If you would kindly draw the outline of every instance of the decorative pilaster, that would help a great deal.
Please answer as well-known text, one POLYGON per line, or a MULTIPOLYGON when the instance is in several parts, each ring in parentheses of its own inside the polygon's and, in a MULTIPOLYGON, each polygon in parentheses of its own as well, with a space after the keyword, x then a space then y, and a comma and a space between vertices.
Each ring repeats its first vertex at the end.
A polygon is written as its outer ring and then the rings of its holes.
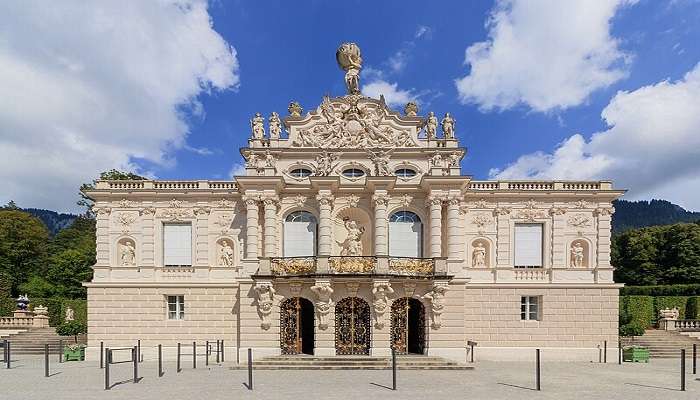
POLYGON ((319 193, 316 198, 319 204, 319 233, 318 256, 331 256, 332 224, 331 217, 332 205, 334 197, 330 193, 324 192, 326 193, 319 193))
POLYGON ((389 309, 388 296, 395 293, 388 280, 374 280, 372 292, 374 298, 373 303, 375 322, 374 327, 379 330, 383 329, 386 324, 384 316, 389 309))
POLYGON ((111 208, 96 206, 91 210, 95 214, 96 222, 96 232, 98 232, 96 243, 96 265, 105 266, 110 265, 110 239, 109 235, 104 233, 110 232, 109 231, 111 208))
POLYGON ((600 268, 608 268, 611 266, 610 262, 611 240, 611 223, 612 215, 615 210, 613 207, 604 207, 595 209, 595 213, 597 217, 597 245, 598 247, 596 252, 597 256, 597 264, 592 266, 600 268))
POLYGON ((257 196, 245 195, 243 199, 245 203, 246 211, 246 259, 254 259, 258 258, 258 217, 259 213, 258 200, 257 196))
POLYGON ((375 252, 376 256, 388 256, 388 226, 387 209, 389 197, 385 192, 378 192, 373 195, 374 209, 375 211, 374 216, 375 238, 374 236, 375 252))
POLYGON ((432 195, 427 198, 427 204, 429 208, 430 220, 430 257, 436 258, 442 256, 442 243, 441 239, 442 233, 442 207, 443 197, 432 195))
POLYGON ((278 211, 279 200, 277 196, 271 196, 263 198, 264 208, 264 257, 273 257, 277 256, 277 209, 278 211))
POLYGON ((330 312, 333 305, 331 297, 334 291, 329 280, 317 280, 314 285, 310 287, 310 290, 316 294, 317 298, 315 305, 316 305, 316 313, 318 317, 318 328, 325 331, 328 327, 328 315, 330 312))
POLYGON ((447 230, 448 252, 448 258, 454 260, 459 260, 463 259, 463 247, 462 230, 460 226, 460 199, 457 197, 452 197, 448 199, 447 212, 447 230))
POLYGON ((154 226, 155 228, 154 220, 156 209, 153 207, 145 207, 140 210, 142 231, 141 250, 141 265, 145 267, 151 267, 155 265, 155 243, 154 226))

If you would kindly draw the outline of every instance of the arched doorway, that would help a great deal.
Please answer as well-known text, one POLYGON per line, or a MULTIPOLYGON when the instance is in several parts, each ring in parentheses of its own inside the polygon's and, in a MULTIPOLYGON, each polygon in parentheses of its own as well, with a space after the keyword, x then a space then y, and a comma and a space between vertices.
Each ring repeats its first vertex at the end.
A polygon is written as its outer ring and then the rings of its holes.
POLYGON ((391 310, 391 337, 392 345, 398 354, 423 354, 425 346, 425 309, 420 300, 413 298, 408 298, 404 297, 396 300, 392 303, 391 310))
POLYGON ((306 354, 313 355, 314 351, 314 307, 312 302, 304 298, 298 297, 294 297, 283 301, 280 305, 280 343, 282 354, 292 355, 297 354, 306 354))
POLYGON ((335 343, 337 355, 369 355, 371 335, 370 328, 370 307, 368 303, 362 299, 357 297, 349 297, 341 300, 335 305, 335 343))

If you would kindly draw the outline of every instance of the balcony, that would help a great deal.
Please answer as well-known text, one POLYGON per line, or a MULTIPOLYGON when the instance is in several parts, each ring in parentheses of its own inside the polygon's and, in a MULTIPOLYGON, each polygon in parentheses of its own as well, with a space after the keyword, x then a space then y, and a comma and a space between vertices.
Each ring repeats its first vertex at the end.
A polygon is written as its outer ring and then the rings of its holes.
POLYGON ((344 276, 379 276, 417 278, 429 278, 437 276, 446 276, 446 263, 444 259, 424 258, 390 257, 358 256, 334 256, 326 257, 320 256, 318 257, 295 257, 261 258, 257 276, 285 277, 344 276))

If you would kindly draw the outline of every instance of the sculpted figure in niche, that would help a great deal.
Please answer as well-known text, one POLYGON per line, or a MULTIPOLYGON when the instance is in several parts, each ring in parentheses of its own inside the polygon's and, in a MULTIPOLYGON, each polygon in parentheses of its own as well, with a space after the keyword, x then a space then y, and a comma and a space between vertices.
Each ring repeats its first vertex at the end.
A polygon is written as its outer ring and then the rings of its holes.
POLYGON ((584 267, 584 246, 580 242, 576 242, 572 244, 571 250, 571 267, 584 267))
POLYGON ((135 249, 134 244, 130 241, 124 241, 120 247, 120 251, 121 265, 128 266, 135 265, 135 249))
POLYGON ((230 244, 227 240, 223 240, 221 243, 219 259, 219 264, 223 266, 232 266, 234 261, 234 250, 230 244))
POLYGON ((343 219, 345 227, 347 231, 347 236, 345 240, 341 245, 342 248, 341 253, 342 256, 361 256, 363 252, 363 248, 361 238, 365 230, 364 227, 358 227, 357 222, 346 217, 343 219))
POLYGON ((265 132, 264 129, 264 119, 259 112, 250 120, 252 130, 252 134, 254 139, 264 139, 265 132))
POLYGON ((450 116, 450 113, 446 113, 441 123, 442 124, 442 128, 443 134, 445 139, 453 139, 455 138, 454 133, 454 126, 456 121, 450 116))
POLYGON ((277 112, 272 112, 268 119, 269 123, 269 133, 271 139, 279 139, 282 130, 281 125, 281 120, 277 112))
POLYGON ((435 117, 434 112, 430 111, 428 115, 425 127, 426 130, 426 134, 428 139, 435 139, 436 137, 436 133, 438 124, 438 120, 436 116, 435 117))
POLYGON ((477 242, 473 251, 472 258, 472 263, 474 267, 486 267, 486 249, 482 242, 477 242))
POLYGON ((71 307, 67 307, 65 311, 65 315, 64 320, 67 321, 74 321, 74 311, 71 307))

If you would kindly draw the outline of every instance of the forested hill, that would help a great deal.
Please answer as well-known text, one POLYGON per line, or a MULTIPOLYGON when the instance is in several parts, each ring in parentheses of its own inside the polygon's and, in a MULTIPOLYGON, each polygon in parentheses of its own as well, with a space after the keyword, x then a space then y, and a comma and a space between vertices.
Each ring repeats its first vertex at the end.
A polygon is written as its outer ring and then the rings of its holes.
POLYGON ((614 200, 615 212, 612 219, 613 233, 620 233, 629 229, 650 226, 672 224, 682 222, 691 222, 700 221, 700 212, 690 212, 677 205, 665 200, 638 201, 614 200))
POLYGON ((43 209, 27 208, 22 210, 40 219, 46 226, 52 236, 56 235, 61 230, 70 226, 77 217, 78 216, 73 214, 57 213, 58 212, 43 209))

